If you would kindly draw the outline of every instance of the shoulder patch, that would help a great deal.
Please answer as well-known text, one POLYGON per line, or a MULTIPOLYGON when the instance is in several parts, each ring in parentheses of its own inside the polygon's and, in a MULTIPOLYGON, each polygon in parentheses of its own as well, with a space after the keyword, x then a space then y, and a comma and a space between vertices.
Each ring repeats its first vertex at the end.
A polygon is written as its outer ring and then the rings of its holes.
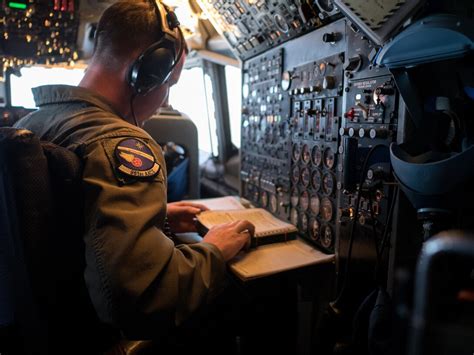
POLYGON ((136 178, 145 178, 152 177, 158 174, 162 167, 158 163, 150 147, 144 142, 135 138, 127 138, 120 141, 115 147, 114 154, 119 163, 117 170, 126 175, 136 178))

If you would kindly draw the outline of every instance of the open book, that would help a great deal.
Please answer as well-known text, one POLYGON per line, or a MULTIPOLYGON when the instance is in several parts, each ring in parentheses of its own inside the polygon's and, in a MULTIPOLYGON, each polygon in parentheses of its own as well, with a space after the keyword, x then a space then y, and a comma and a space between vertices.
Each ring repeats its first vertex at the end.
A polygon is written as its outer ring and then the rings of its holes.
POLYGON ((213 227, 220 224, 233 222, 240 220, 246 220, 252 223, 255 227, 255 234, 251 241, 251 247, 272 243, 287 241, 295 239, 297 234, 297 228, 293 225, 280 220, 267 211, 261 208, 252 208, 248 209, 228 210, 219 210, 207 211, 200 213, 197 217, 198 224, 200 232, 204 234, 213 227))

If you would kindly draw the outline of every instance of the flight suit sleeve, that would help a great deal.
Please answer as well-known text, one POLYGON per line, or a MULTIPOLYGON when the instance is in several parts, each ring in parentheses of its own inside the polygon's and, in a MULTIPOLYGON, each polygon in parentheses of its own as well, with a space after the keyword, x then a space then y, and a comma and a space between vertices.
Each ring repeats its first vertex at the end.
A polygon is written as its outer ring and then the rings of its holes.
POLYGON ((101 320, 120 328, 146 332, 164 325, 178 325, 199 307, 211 301, 225 285, 225 263, 221 253, 214 245, 202 243, 176 248, 157 226, 162 226, 166 213, 166 174, 161 148, 153 141, 141 140, 151 149, 160 170, 156 176, 145 178, 129 179, 117 170, 120 165, 114 154, 122 138, 112 138, 90 143, 84 150, 84 162, 83 185, 85 197, 85 235, 86 261, 85 278, 91 299, 101 320))

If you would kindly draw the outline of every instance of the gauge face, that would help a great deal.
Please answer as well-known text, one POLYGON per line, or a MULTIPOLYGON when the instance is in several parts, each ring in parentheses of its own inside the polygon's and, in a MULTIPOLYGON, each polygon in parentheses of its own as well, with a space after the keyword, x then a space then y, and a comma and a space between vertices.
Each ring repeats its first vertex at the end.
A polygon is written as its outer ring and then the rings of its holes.
POLYGON ((315 170, 312 175, 312 184, 313 188, 318 192, 321 186, 321 173, 317 170, 315 170))
POLYGON ((335 155, 331 148, 327 148, 324 152, 324 164, 328 169, 332 169, 334 167, 335 161, 335 155))
POLYGON ((334 9, 334 5, 332 0, 318 0, 317 2, 321 9, 322 9, 327 12, 332 12, 334 9))
POLYGON ((249 86, 248 84, 244 84, 242 87, 242 94, 244 99, 247 99, 249 95, 249 86))
POLYGON ((327 222, 331 220, 333 215, 333 209, 331 201, 327 198, 323 198, 321 202, 320 212, 323 219, 323 220, 327 222))
POLYGON ((310 162, 311 158, 311 154, 309 146, 306 143, 303 147, 302 152, 302 161, 306 164, 308 164, 310 162))
POLYGON ((301 152, 301 148, 299 144, 295 143, 292 148, 292 155, 293 161, 297 162, 300 158, 301 152))
POLYGON ((301 180, 302 184, 306 187, 308 187, 311 179, 310 174, 310 172, 308 168, 303 168, 301 171, 301 180))
POLYGON ((291 86, 291 76, 289 72, 287 71, 286 71, 282 73, 282 77, 281 84, 282 90, 287 91, 291 86))
POLYGON ((300 230, 306 232, 308 229, 308 218, 306 214, 304 212, 300 217, 300 222, 299 226, 300 230))
POLYGON ((283 17, 279 14, 275 14, 274 17, 274 21, 279 30, 280 30, 284 33, 287 33, 289 29, 289 27, 287 23, 283 17))
POLYGON ((322 185, 323 191, 325 194, 330 195, 332 194, 334 190, 335 182, 333 174, 329 173, 325 173, 322 180, 322 185))
POLYGON ((298 204, 299 198, 299 194, 297 189, 294 189, 292 192, 290 199, 290 202, 292 207, 296 207, 298 204))
POLYGON ((313 218, 311 218, 309 224, 309 228, 310 236, 313 240, 317 240, 319 238, 320 226, 320 225, 317 219, 313 218))
POLYGON ((292 170, 292 183, 296 185, 299 181, 300 175, 300 171, 298 166, 294 166, 292 170))
POLYGON ((313 214, 318 215, 320 210, 320 200, 318 196, 316 195, 315 195, 310 198, 310 207, 313 214))
POLYGON ((312 151, 312 158, 313 164, 317 165, 315 166, 320 166, 321 164, 322 159, 322 155, 321 150, 319 146, 315 146, 312 151))
POLYGON ((269 198, 270 205, 270 209, 272 213, 277 213, 278 211, 278 201, 276 195, 272 194, 270 194, 270 200, 269 198))
POLYGON ((266 208, 268 205, 269 200, 268 193, 266 191, 262 191, 260 197, 261 205, 266 208))
POLYGON ((321 245, 326 248, 329 249, 333 244, 333 235, 332 230, 330 226, 324 226, 322 231, 321 240, 321 245))
POLYGON ((297 226, 298 224, 298 220, 299 216, 297 210, 294 208, 292 208, 290 214, 290 221, 293 225, 297 226))
POLYGON ((299 201, 299 205, 302 210, 305 211, 308 209, 309 205, 309 195, 307 191, 303 191, 300 197, 299 201))

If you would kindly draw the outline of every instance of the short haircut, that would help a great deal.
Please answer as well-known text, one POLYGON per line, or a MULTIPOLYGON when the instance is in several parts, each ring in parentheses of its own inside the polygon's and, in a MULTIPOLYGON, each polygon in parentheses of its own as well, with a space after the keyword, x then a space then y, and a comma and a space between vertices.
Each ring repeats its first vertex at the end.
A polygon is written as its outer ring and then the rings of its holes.
POLYGON ((102 15, 98 24, 95 36, 95 40, 94 57, 98 58, 101 62, 107 63, 111 66, 114 67, 130 57, 130 53, 139 50, 143 50, 160 38, 160 32, 156 15, 153 4, 148 1, 138 0, 121 0, 108 7, 102 15))

